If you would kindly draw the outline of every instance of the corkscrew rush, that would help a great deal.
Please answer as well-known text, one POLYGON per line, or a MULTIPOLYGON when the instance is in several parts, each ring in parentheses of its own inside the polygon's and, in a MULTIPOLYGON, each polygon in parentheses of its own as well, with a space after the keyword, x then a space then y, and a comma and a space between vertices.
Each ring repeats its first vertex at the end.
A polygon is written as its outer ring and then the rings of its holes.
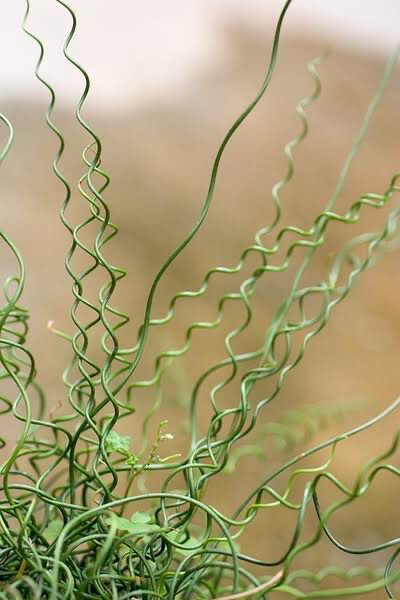
MULTIPOLYGON (((150 288, 145 309, 132 346, 123 348, 118 340, 121 327, 130 327, 129 316, 113 305, 114 292, 126 272, 109 261, 106 249, 117 233, 106 196, 111 179, 103 167, 101 138, 83 115, 90 90, 90 77, 69 50, 78 26, 76 15, 67 2, 54 0, 62 15, 70 20, 70 30, 63 44, 65 61, 82 75, 83 90, 74 114, 88 140, 82 150, 82 172, 75 182, 68 181, 62 170, 66 139, 53 118, 57 92, 41 73, 46 47, 30 26, 31 2, 27 0, 22 27, 38 53, 35 75, 50 95, 45 121, 59 143, 52 170, 64 188, 59 217, 71 240, 64 267, 71 280, 73 334, 60 332, 50 323, 50 330, 71 346, 71 359, 62 376, 68 405, 48 399, 36 380, 35 360, 27 348, 28 311, 19 305, 25 278, 23 258, 6 233, 0 232, 1 241, 16 260, 17 273, 5 279, 0 317, 0 380, 12 384, 15 395, 1 394, 1 414, 16 420, 20 428, 17 444, 10 452, 6 437, 0 439, 0 450, 7 452, 0 471, 0 599, 25 598, 56 600, 156 598, 167 600, 238 600, 242 598, 324 598, 359 597, 381 589, 392 599, 400 573, 395 567, 400 545, 398 536, 368 547, 349 547, 336 538, 331 517, 368 494, 380 474, 398 478, 400 471, 392 462, 399 447, 400 432, 395 433, 380 455, 371 457, 350 482, 343 483, 335 471, 335 448, 396 414, 400 399, 358 426, 309 448, 313 435, 323 429, 323 420, 336 418, 332 407, 296 407, 296 412, 272 424, 267 414, 270 402, 278 403, 287 374, 300 366, 311 341, 323 331, 339 303, 352 294, 358 279, 399 248, 400 172, 391 176, 383 193, 363 193, 340 214, 335 209, 354 159, 366 138, 368 126, 394 72, 399 51, 390 58, 339 177, 337 186, 323 210, 310 217, 310 228, 282 224, 282 192, 290 194, 290 184, 295 173, 295 159, 309 130, 309 115, 322 90, 319 72, 324 55, 307 63, 314 89, 296 105, 301 129, 284 148, 287 170, 273 187, 270 199, 274 211, 270 222, 257 229, 254 243, 243 250, 234 266, 218 266, 208 271, 197 289, 174 293, 165 316, 153 316, 153 301, 160 281, 174 260, 183 253, 207 218, 225 148, 269 88, 276 66, 284 19, 292 1, 285 2, 278 20, 264 82, 252 100, 230 128, 216 154, 204 203, 196 223, 161 267, 150 288), (182 455, 165 455, 170 433, 161 417, 155 434, 153 424, 160 412, 165 372, 192 350, 192 338, 197 330, 215 330, 228 320, 227 303, 240 303, 244 315, 225 337, 225 356, 204 370, 188 391, 184 409, 190 425, 182 455), (134 378, 149 342, 148 330, 174 324, 181 304, 207 294, 212 277, 224 279, 242 274, 242 281, 217 301, 215 320, 195 319, 187 327, 183 346, 154 353, 154 369, 149 379, 134 378), (289 453, 301 445, 307 448, 291 458, 281 453, 278 467, 266 459, 266 475, 230 516, 207 502, 207 485, 216 478, 240 475, 242 457, 263 455, 264 442, 272 437, 289 453), (243 534, 262 512, 280 509, 297 514, 287 549, 279 556, 252 556, 238 546, 243 534), (392 552, 382 568, 329 566, 315 572, 299 568, 303 554, 317 548, 324 540, 345 556, 392 552), (288 271, 297 257, 301 257, 288 294, 267 323, 255 302, 258 282, 288 271), (322 280, 305 284, 305 275, 316 256, 325 248, 327 232, 344 223, 350 235, 328 263, 322 280), (154 398, 142 420, 142 443, 119 434, 120 421, 134 423, 136 394, 142 388, 154 388, 154 398), (265 335, 263 344, 245 352, 235 347, 255 318, 265 335), (384 212, 383 227, 353 236, 350 232, 367 210, 384 212), (207 424, 198 418, 200 399, 212 408, 207 424), (92 292, 91 276, 96 270, 102 277, 95 298, 92 292), (75 206, 87 212, 76 226, 70 218, 75 206), (268 396, 257 395, 259 382, 271 380, 268 396), (336 490, 330 503, 320 493, 322 484, 336 490), (309 467, 306 459, 324 451, 319 466, 309 467), (310 512, 316 517, 312 530, 306 524, 310 512), (228 408, 222 396, 223 390, 231 390, 228 408), (326 578, 335 578, 334 587, 324 587, 326 578), (207 396, 205 391, 210 379, 215 383, 207 396), (301 499, 294 490, 300 483, 303 490, 301 499), (153 475, 161 476, 155 492, 153 475), (259 262, 248 273, 255 254, 259 262), (101 341, 95 335, 102 326, 101 341)), ((12 148, 13 128, 8 119, 0 113, 0 126, 7 132, 0 153, 0 165, 12 148)))

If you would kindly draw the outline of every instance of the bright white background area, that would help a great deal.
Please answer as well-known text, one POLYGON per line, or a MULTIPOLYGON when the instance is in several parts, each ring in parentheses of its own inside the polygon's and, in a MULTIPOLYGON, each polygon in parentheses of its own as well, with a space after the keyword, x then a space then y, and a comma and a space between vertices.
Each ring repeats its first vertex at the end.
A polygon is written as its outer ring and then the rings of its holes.
MULTIPOLYGON (((175 94, 180 86, 221 55, 223 42, 220 23, 237 19, 265 31, 267 52, 270 46, 271 32, 283 3, 281 0, 128 0, 69 0, 78 17, 78 27, 70 52, 90 73, 92 80, 91 104, 103 109, 140 103, 150 95, 175 94)), ((287 15, 285 30, 300 30, 303 34, 322 37, 329 44, 341 43, 353 47, 357 52, 388 53, 400 40, 400 0, 293 0, 287 15)), ((31 75, 38 53, 37 47, 21 30, 21 23, 27 0, 2 0, 0 10, 0 50, 2 58, 0 72, 0 98, 10 94, 44 97, 45 92, 31 75)), ((65 63, 62 57, 62 43, 68 33, 71 21, 66 10, 55 0, 31 0, 31 13, 27 26, 44 41, 47 53, 42 72, 56 87, 57 92, 65 99, 76 100, 82 88, 82 81, 72 66, 65 63)))

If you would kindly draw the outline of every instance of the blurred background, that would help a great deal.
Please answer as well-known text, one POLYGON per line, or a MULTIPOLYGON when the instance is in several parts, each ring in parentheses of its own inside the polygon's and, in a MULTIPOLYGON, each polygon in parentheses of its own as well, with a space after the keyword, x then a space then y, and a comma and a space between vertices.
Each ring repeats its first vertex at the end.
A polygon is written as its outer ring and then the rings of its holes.
MULTIPOLYGON (((283 3, 252 0, 150 1, 143 3, 121 0, 112 10, 105 0, 70 1, 79 25, 71 46, 71 55, 90 73, 92 88, 83 112, 104 143, 103 167, 112 179, 107 195, 119 235, 107 248, 112 261, 128 270, 129 277, 122 283, 117 301, 133 318, 124 337, 132 345, 143 318, 145 301, 153 279, 164 260, 191 228, 204 202, 213 159, 227 129, 254 96, 263 79, 269 59, 274 27, 283 3)), ((386 60, 399 42, 400 9, 397 0, 336 0, 294 0, 285 21, 276 70, 266 96, 235 135, 224 156, 214 200, 204 228, 164 276, 155 299, 154 316, 164 315, 172 295, 182 290, 199 288, 206 272, 214 266, 234 266, 244 248, 253 242, 255 232, 272 220, 271 188, 287 171, 283 146, 301 131, 295 103, 313 91, 313 81, 305 66, 311 59, 332 50, 319 69, 323 94, 308 111, 311 132, 296 154, 296 177, 282 193, 283 223, 308 228, 328 200, 370 100, 382 76, 386 60)), ((0 24, 0 84, 1 110, 15 127, 15 144, 1 168, 1 226, 21 250, 28 268, 24 302, 32 313, 29 346, 37 359, 39 379, 46 391, 50 406, 65 402, 60 373, 70 355, 68 345, 48 331, 47 322, 53 320, 57 329, 73 333, 70 317, 71 285, 62 269, 70 239, 58 220, 64 192, 50 170, 58 143, 43 121, 49 95, 33 75, 39 49, 20 28, 26 5, 22 0, 2 0, 0 24)), ((310 343, 304 361, 287 378, 278 400, 267 408, 260 418, 263 424, 282 419, 288 411, 314 405, 339 408, 339 416, 321 422, 314 436, 300 423, 299 448, 341 432, 375 415, 399 395, 400 330, 398 260, 393 252, 361 277, 350 296, 337 307, 324 331, 310 343)), ((42 74, 54 85, 57 97, 54 119, 67 138, 62 170, 73 183, 85 172, 80 153, 89 139, 75 121, 73 110, 84 88, 81 74, 63 59, 62 46, 72 21, 64 8, 52 0, 33 0, 27 26, 46 45, 42 74)), ((364 192, 382 193, 399 166, 399 73, 398 68, 373 119, 364 147, 355 162, 337 208, 342 213, 364 192)), ((224 336, 244 319, 244 311, 234 304, 227 306, 223 325, 214 332, 198 332, 187 358, 180 359, 165 377, 164 404, 159 414, 168 416, 177 451, 185 438, 185 409, 189 392, 206 366, 225 357, 224 336)), ((399 485, 395 478, 382 474, 365 497, 332 519, 333 534, 344 544, 360 548, 399 536, 399 485)), ((215 277, 207 293, 199 299, 179 302, 172 324, 153 332, 136 378, 150 377, 157 352, 182 346, 189 323, 215 319, 217 302, 222 295, 233 291, 258 262, 250 258, 241 277, 215 277)), ((271 468, 300 449, 279 449, 266 438, 264 457, 243 457, 240 471, 221 476, 206 492, 209 502, 230 513, 271 468)), ((351 486, 359 466, 388 447, 399 422, 397 413, 363 435, 340 446, 332 471, 351 486)), ((245 335, 241 347, 255 349, 263 340, 265 330, 288 289, 297 261, 290 270, 264 279, 253 298, 255 321, 245 335)), ((292 533, 285 510, 280 520, 274 513, 262 514, 240 543, 243 551, 267 560, 283 553, 292 533)), ((388 212, 367 209, 356 226, 331 225, 326 244, 307 273, 306 284, 317 283, 323 278, 328 258, 355 234, 381 230, 388 212)), ((295 566, 316 569, 327 564, 384 566, 386 553, 358 557, 341 553, 326 539, 317 553, 313 548, 299 557, 295 566)), ((203 390, 198 418, 201 430, 209 418, 209 387, 203 390)), ((155 392, 151 390, 135 394, 138 417, 144 413, 155 392)), ((6 249, 0 251, 2 278, 13 273, 14 266, 6 249)), ((70 211, 78 219, 82 205, 75 187, 70 211)), ((237 403, 239 386, 228 388, 223 401, 237 403)), ((139 419, 126 424, 123 432, 140 436, 139 419)), ((321 494, 321 503, 333 497, 328 485, 321 494)), ((315 520, 310 516, 307 532, 315 531, 315 520)), ((322 464, 325 453, 308 464, 322 464)), ((11 443, 19 432, 9 429, 11 443)), ((385 598, 383 590, 370 598, 385 598)))

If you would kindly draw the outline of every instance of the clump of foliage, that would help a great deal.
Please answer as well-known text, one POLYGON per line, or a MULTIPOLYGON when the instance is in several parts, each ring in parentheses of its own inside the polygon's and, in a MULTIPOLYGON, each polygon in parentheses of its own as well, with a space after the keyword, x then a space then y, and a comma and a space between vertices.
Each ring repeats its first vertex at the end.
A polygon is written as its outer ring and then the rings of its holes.
MULTIPOLYGON (((56 0, 71 15, 72 27, 64 46, 64 57, 82 73, 86 85, 76 111, 76 118, 92 139, 83 152, 85 171, 79 182, 79 191, 88 211, 85 220, 74 226, 67 219, 72 190, 60 167, 65 141, 52 116, 56 94, 40 73, 45 47, 29 28, 29 0, 23 29, 39 47, 36 75, 51 95, 46 122, 60 143, 53 170, 65 190, 60 220, 72 238, 65 265, 72 282, 73 301, 71 315, 76 331, 70 336, 48 326, 70 344, 73 356, 63 375, 69 410, 51 400, 51 410, 36 379, 35 361, 27 346, 28 312, 19 304, 24 284, 24 265, 19 251, 3 231, 0 238, 16 259, 18 272, 6 279, 0 319, 1 341, 0 351, 1 377, 15 391, 1 397, 3 419, 13 418, 22 428, 13 450, 1 439, 4 458, 1 469, 0 532, 0 598, 94 599, 209 599, 270 598, 279 593, 293 598, 356 597, 384 588, 389 598, 398 573, 392 568, 399 550, 397 538, 369 548, 346 548, 330 533, 331 515, 367 493, 376 475, 383 470, 398 476, 399 470, 386 462, 398 448, 399 434, 394 437, 383 456, 377 456, 361 469, 350 487, 328 470, 338 445, 367 429, 396 409, 400 400, 366 423, 317 445, 268 470, 268 475, 230 516, 207 502, 207 486, 211 481, 235 470, 244 455, 265 459, 260 445, 265 437, 275 439, 278 449, 294 453, 300 440, 306 443, 327 423, 338 417, 341 410, 313 406, 289 412, 276 422, 258 420, 273 399, 276 403, 287 373, 298 366, 314 336, 321 332, 337 305, 345 299, 361 274, 396 246, 399 206, 391 206, 383 230, 355 236, 330 259, 324 279, 311 286, 303 282, 308 265, 325 241, 326 232, 338 222, 351 227, 358 222, 362 212, 390 206, 399 188, 399 173, 391 177, 384 193, 362 194, 343 215, 334 211, 350 167, 365 137, 366 129, 394 68, 397 55, 391 58, 338 180, 337 189, 307 230, 294 226, 279 227, 281 212, 280 192, 294 175, 293 152, 308 133, 306 110, 320 93, 317 58, 308 65, 315 84, 314 93, 300 101, 296 109, 302 124, 301 133, 286 146, 287 172, 271 191, 275 214, 271 223, 257 231, 254 244, 244 250, 236 266, 216 268, 207 273, 199 289, 175 294, 164 317, 152 317, 152 303, 159 281, 176 257, 186 248, 203 223, 212 200, 221 157, 228 142, 265 93, 274 71, 283 19, 292 0, 287 0, 278 23, 266 77, 258 94, 229 130, 217 153, 204 206, 197 223, 160 269, 150 290, 142 323, 133 347, 121 347, 118 334, 130 319, 111 303, 115 288, 126 273, 108 261, 105 246, 117 233, 105 196, 110 177, 101 169, 101 140, 80 114, 91 85, 85 71, 68 53, 76 25, 75 15, 65 2, 56 0), (182 454, 171 452, 172 435, 165 419, 152 426, 159 407, 164 374, 175 360, 190 351, 192 333, 197 329, 218 328, 224 318, 224 306, 227 301, 241 303, 246 314, 242 323, 225 337, 226 359, 210 366, 195 383, 186 403, 190 441, 182 454), (206 295, 210 279, 239 273, 255 254, 260 263, 235 292, 221 298, 215 322, 192 322, 182 348, 167 350, 155 358, 154 375, 148 380, 134 379, 143 354, 150 328, 160 328, 174 319, 177 300, 206 295), (298 255, 302 257, 290 290, 266 328, 263 345, 240 354, 234 348, 235 342, 254 319, 251 297, 259 281, 286 271, 298 255), (258 557, 241 553, 240 536, 261 512, 280 508, 298 515, 288 548, 282 556, 258 557), (317 545, 324 536, 342 552, 362 555, 392 548, 385 570, 333 567, 317 572, 293 570, 293 561, 303 552, 317 545), (142 422, 142 444, 121 429, 121 424, 136 419, 133 392, 140 387, 153 387, 156 399, 142 422), (210 377, 220 377, 208 396, 213 411, 205 432, 198 423, 200 389, 210 377), (318 487, 327 479, 341 497, 325 507, 320 504, 318 487), (325 449, 330 452, 328 461, 316 468, 300 468, 302 460, 325 449), (89 281, 94 269, 104 274, 104 283, 93 301, 89 281), (318 517, 312 536, 303 540, 303 524, 310 510, 318 517), (75 271, 74 258, 80 252, 90 265, 82 272, 75 271), (259 383, 271 381, 268 395, 256 398, 259 383), (234 390, 228 407, 219 398, 227 386, 234 390), (334 589, 323 588, 327 576, 341 580, 334 589), (303 496, 298 500, 292 493, 296 482, 302 481, 303 496), (148 491, 147 483, 157 476, 161 482, 157 491, 148 491), (94 349, 100 342, 103 362, 93 360, 94 349), (89 245, 84 234, 97 225, 97 232, 89 245), (94 332, 101 326, 103 334, 99 343, 94 332), (255 575, 254 566, 263 567, 263 575, 255 575), (312 591, 304 591, 304 581, 312 584, 312 591), (267 234, 276 236, 271 244, 265 242, 267 234), (273 258, 284 249, 284 260, 273 258), (319 309, 315 312, 314 298, 320 299, 319 309)), ((13 128, 6 116, 0 118, 9 135, 0 156, 2 162, 12 146, 13 128)))

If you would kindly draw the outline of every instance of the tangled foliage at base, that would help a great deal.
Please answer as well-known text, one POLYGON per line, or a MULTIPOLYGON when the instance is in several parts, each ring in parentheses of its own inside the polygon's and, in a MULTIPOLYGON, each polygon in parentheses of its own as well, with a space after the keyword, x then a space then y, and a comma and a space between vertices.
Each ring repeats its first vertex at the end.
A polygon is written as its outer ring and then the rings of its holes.
MULTIPOLYGON (((1 437, 2 453, 0 515, 0 598, 64 599, 143 599, 273 598, 277 595, 296 598, 359 597, 379 588, 394 599, 393 587, 400 574, 395 565, 400 539, 390 539, 385 544, 363 548, 346 547, 334 538, 329 525, 332 515, 367 493, 377 474, 383 471, 397 477, 400 473, 389 461, 399 446, 399 433, 388 445, 385 453, 370 460, 355 477, 352 487, 344 484, 329 469, 338 445, 369 428, 399 407, 398 399, 370 421, 294 456, 270 473, 230 516, 207 503, 207 484, 223 473, 234 473, 242 456, 257 458, 264 438, 273 438, 278 448, 294 452, 299 440, 311 441, 314 430, 322 430, 324 420, 337 418, 338 408, 329 415, 323 408, 309 407, 288 413, 277 423, 258 419, 279 396, 286 375, 300 364, 310 342, 322 331, 337 305, 348 295, 360 276, 398 246, 399 206, 394 203, 399 190, 400 173, 393 174, 383 192, 365 194, 356 199, 344 214, 334 212, 351 164, 363 142, 366 130, 397 62, 397 54, 390 59, 340 175, 335 192, 307 230, 293 225, 279 228, 281 217, 281 192, 294 174, 293 154, 308 132, 307 110, 320 94, 319 66, 323 58, 314 59, 307 65, 314 82, 314 91, 296 105, 301 131, 286 147, 287 173, 271 190, 275 218, 256 233, 254 243, 243 250, 235 267, 220 266, 209 271, 198 289, 175 294, 164 317, 152 316, 153 298, 162 275, 194 237, 204 221, 212 201, 220 162, 226 145, 268 89, 274 71, 283 21, 292 0, 287 0, 277 24, 269 66, 260 91, 228 131, 216 156, 203 209, 193 229, 164 263, 152 284, 135 345, 127 348, 120 346, 119 333, 130 319, 112 304, 113 292, 126 272, 108 261, 105 246, 117 234, 105 196, 110 177, 101 169, 102 142, 80 113, 91 87, 88 75, 69 53, 76 26, 75 14, 63 0, 55 0, 70 15, 72 27, 64 45, 64 58, 82 74, 85 88, 76 110, 77 120, 91 138, 82 155, 85 170, 78 183, 80 195, 87 208, 87 217, 76 226, 68 222, 72 186, 61 172, 65 140, 52 115, 56 100, 52 85, 40 75, 45 46, 29 27, 29 0, 22 28, 38 50, 36 76, 49 92, 47 124, 60 144, 52 169, 65 190, 60 219, 71 237, 65 265, 72 282, 73 303, 70 315, 76 331, 71 336, 48 326, 71 346, 71 360, 63 374, 67 403, 49 404, 36 378, 35 361, 27 345, 28 313, 20 304, 24 283, 24 265, 20 253, 6 233, 0 232, 3 244, 15 258, 17 270, 5 281, 0 319, 0 349, 1 377, 14 392, 1 397, 1 415, 14 419, 22 432, 13 450, 1 437), (225 304, 233 302, 241 304, 245 319, 225 337, 226 358, 209 367, 194 384, 186 406, 190 441, 185 454, 167 455, 171 438, 167 421, 157 420, 164 373, 181 357, 190 352, 193 333, 199 329, 217 329, 223 321, 225 304), (184 345, 155 356, 153 376, 147 380, 134 379, 151 328, 160 328, 174 320, 177 304, 206 294, 211 278, 238 275, 255 255, 260 263, 236 290, 219 299, 215 321, 194 321, 187 330, 184 345), (234 344, 255 317, 251 298, 260 279, 275 278, 292 265, 294 256, 302 256, 288 294, 265 329, 264 344, 245 353, 235 353, 234 344), (281 509, 296 514, 296 522, 284 555, 261 559, 241 552, 240 536, 261 512, 281 509), (311 286, 302 283, 314 254, 323 246, 327 230, 340 223, 352 228, 364 211, 390 206, 384 229, 352 237, 328 263, 325 278, 311 286), (389 549, 392 554, 383 569, 328 567, 318 572, 293 570, 293 562, 300 554, 316 545, 325 537, 341 552, 362 555, 389 549), (135 419, 134 394, 138 388, 153 388, 155 400, 142 422, 142 448, 120 430, 121 420, 135 419), (208 396, 212 412, 207 431, 202 432, 197 419, 199 395, 210 377, 220 377, 208 396), (320 504, 319 485, 327 480, 340 498, 326 507, 320 504), (95 302, 87 289, 94 269, 102 273, 105 279, 95 302), (326 449, 330 454, 320 467, 302 468, 304 459, 326 449), (91 358, 99 325, 103 328, 101 364, 91 358), (308 539, 303 534, 304 521, 310 512, 317 516, 315 531, 308 539), (149 492, 146 483, 157 473, 163 476, 158 492, 149 492), (229 408, 218 400, 227 385, 234 390, 229 408), (73 268, 76 255, 85 256, 89 266, 81 273, 73 268), (270 380, 270 394, 257 398, 258 383, 270 380), (304 491, 299 502, 291 492, 300 481, 304 491), (90 244, 83 241, 96 224, 97 232, 90 244), (327 577, 334 578, 335 588, 323 587, 327 577), (254 566, 263 567, 264 576, 255 575, 254 566), (284 259, 279 263, 274 257, 284 250, 284 259)), ((5 115, 0 115, 2 125, 9 134, 0 154, 1 163, 12 148, 13 127, 5 115)))

